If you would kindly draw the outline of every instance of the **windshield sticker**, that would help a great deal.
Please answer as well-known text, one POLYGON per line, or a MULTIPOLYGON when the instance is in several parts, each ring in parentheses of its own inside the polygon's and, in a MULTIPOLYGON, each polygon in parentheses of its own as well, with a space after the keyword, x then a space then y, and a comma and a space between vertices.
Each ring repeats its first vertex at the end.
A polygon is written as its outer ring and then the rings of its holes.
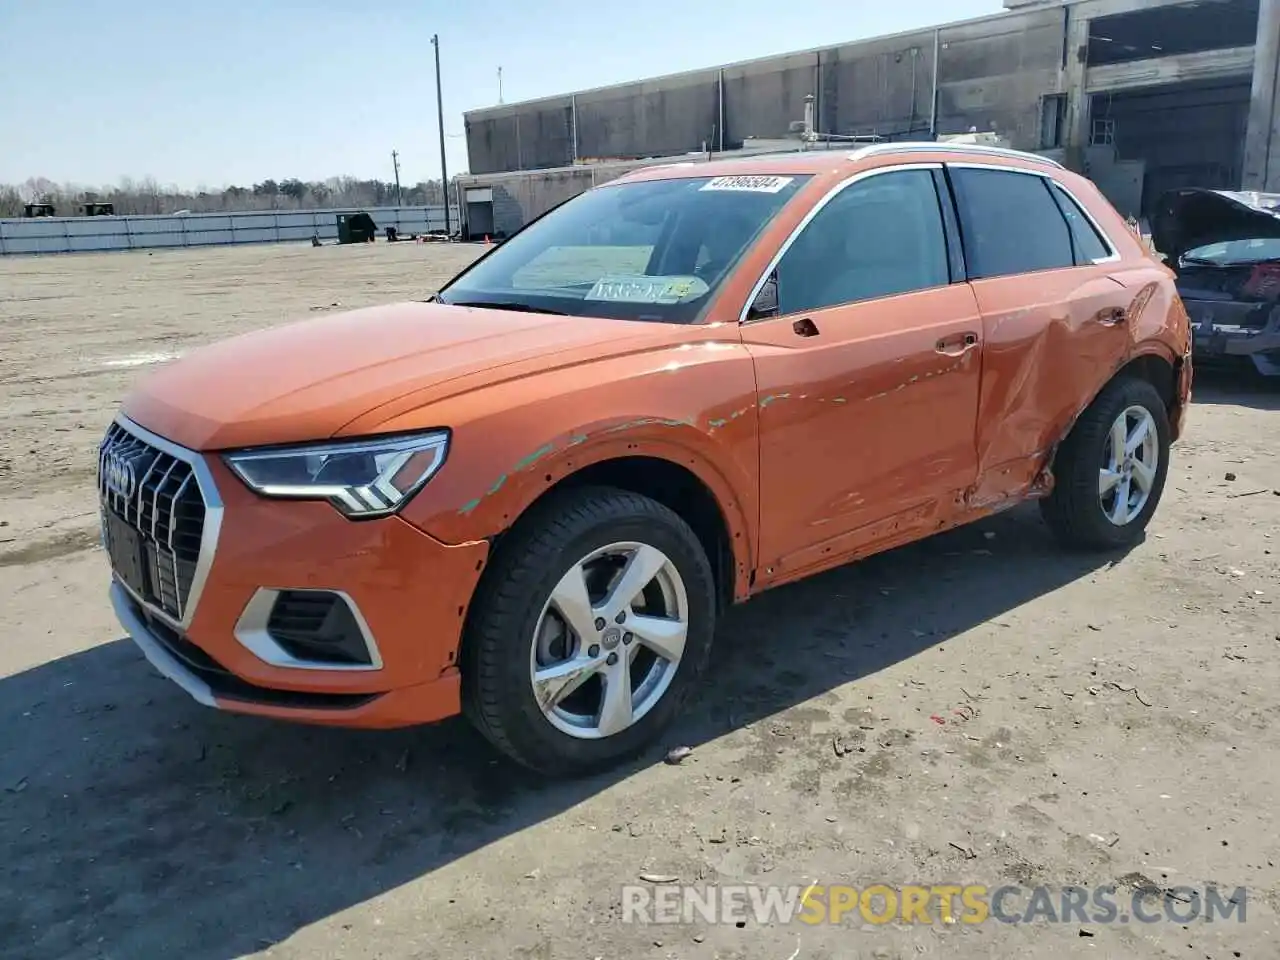
POLYGON ((750 192, 774 194, 778 193, 794 180, 794 177, 755 175, 717 176, 700 188, 701 191, 723 191, 750 192))
POLYGON ((597 281, 584 299, 592 301, 608 301, 629 303, 674 305, 688 299, 700 297, 709 290, 709 286, 699 278, 691 276, 661 277, 631 276, 606 276, 597 281))

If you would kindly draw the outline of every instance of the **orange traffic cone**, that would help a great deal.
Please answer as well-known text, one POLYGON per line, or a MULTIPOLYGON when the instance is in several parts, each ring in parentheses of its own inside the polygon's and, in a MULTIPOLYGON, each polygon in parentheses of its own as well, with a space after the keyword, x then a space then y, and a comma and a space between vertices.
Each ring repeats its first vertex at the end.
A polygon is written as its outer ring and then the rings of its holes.
POLYGON ((487 247, 492 245, 490 238, 491 237, 486 233, 484 242, 487 247))

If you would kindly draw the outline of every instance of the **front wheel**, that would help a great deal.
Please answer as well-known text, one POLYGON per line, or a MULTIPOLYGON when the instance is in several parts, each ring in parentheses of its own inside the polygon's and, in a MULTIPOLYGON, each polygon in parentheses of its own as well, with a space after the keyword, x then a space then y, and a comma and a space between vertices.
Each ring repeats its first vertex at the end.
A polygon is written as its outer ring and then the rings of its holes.
POLYGON ((543 773, 578 772, 614 763, 645 749, 674 717, 705 666, 715 626, 715 590, 710 564, 696 535, 677 514, 651 499, 613 488, 572 489, 539 507, 507 536, 483 582, 470 615, 463 655, 464 708, 469 718, 494 745, 521 764, 543 773))
POLYGON ((1142 536, 1162 496, 1167 474, 1171 441, 1167 410, 1157 390, 1148 381, 1125 378, 1111 382, 1079 418, 1054 459, 1055 486, 1051 495, 1041 502, 1042 514, 1055 536, 1067 546, 1098 550, 1114 549, 1132 545, 1142 536))

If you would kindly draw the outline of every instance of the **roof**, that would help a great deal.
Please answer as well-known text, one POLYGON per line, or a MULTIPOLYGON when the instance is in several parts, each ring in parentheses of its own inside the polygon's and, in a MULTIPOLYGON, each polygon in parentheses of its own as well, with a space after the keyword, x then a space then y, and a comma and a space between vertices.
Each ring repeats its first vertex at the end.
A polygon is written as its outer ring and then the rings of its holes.
POLYGON ((764 154, 698 161, 688 160, 648 165, 628 173, 623 179, 662 179, 686 176, 709 176, 743 174, 815 174, 828 172, 843 164, 877 158, 893 158, 916 155, 934 160, 1001 159, 1064 170, 1058 161, 1037 154, 976 144, 923 141, 915 142, 903 141, 867 145, 851 150, 814 150, 764 154))
MULTIPOLYGON (((480 174, 459 174, 457 179, 466 186, 481 186, 518 179, 552 177, 559 175, 591 175, 592 171, 605 175, 621 175, 618 171, 630 171, 638 168, 690 162, 702 163, 766 155, 793 154, 799 149, 780 150, 774 145, 761 148, 749 139, 743 148, 710 154, 699 151, 688 151, 674 155, 587 161, 556 167, 538 167, 521 170, 499 171, 480 174)), ((848 151, 854 145, 850 143, 827 143, 809 148, 831 152, 848 151)), ((784 142, 798 144, 798 140, 790 139, 784 142)), ((768 141, 773 145, 781 141, 768 141)))
POLYGON ((724 154, 687 154, 664 158, 651 158, 482 174, 462 174, 456 178, 464 188, 481 187, 518 180, 573 175, 591 175, 593 170, 602 176, 601 185, 625 177, 651 179, 755 172, 762 173, 808 173, 831 170, 834 165, 881 155, 902 155, 925 152, 950 158, 1003 157, 1060 169, 1062 165, 1048 156, 973 143, 922 141, 897 141, 874 144, 832 143, 816 145, 806 150, 776 151, 736 151, 724 154), (643 175, 655 170, 652 177, 643 175))

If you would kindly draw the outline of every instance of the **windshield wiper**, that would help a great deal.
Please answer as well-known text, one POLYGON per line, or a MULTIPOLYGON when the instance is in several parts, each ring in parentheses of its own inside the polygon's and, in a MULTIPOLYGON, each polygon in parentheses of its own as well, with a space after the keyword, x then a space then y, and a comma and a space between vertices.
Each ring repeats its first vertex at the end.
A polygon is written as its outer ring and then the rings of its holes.
POLYGON ((447 305, 476 308, 514 311, 561 316, 569 316, 566 312, 552 309, 539 307, 528 304, 516 302, 476 301, 449 301, 447 305))

